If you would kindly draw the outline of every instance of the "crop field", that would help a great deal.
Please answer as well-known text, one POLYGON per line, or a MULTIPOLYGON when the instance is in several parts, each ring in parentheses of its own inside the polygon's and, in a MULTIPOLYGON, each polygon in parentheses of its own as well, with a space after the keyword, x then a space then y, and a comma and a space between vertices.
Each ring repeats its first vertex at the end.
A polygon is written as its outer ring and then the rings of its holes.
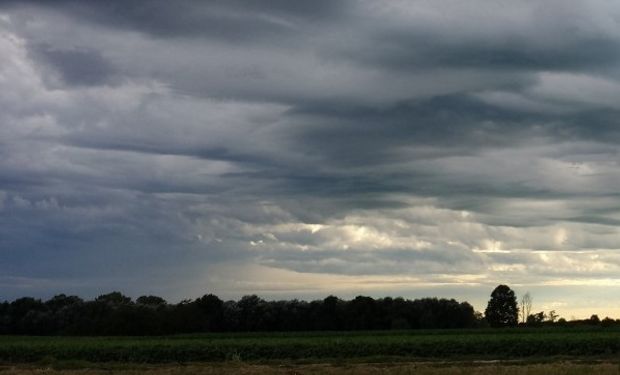
POLYGON ((491 364, 459 363, 441 364, 408 362, 410 363, 377 363, 343 364, 268 364, 211 363, 183 365, 176 364, 156 365, 111 365, 79 367, 55 366, 34 366, 30 365, 8 366, 0 366, 0 373, 7 375, 109 375, 115 374, 134 375, 278 375, 414 375, 574 375, 620 375, 620 368, 617 363, 607 362, 590 363, 570 362, 538 363, 495 363, 491 364))
POLYGON ((491 360, 525 359, 532 358, 615 358, 620 352, 620 331, 612 329, 511 329, 507 330, 462 330, 381 332, 276 333, 187 335, 159 337, 48 337, 0 336, 0 363, 34 363, 48 359, 96 362, 153 363, 225 362, 263 363, 271 361, 291 361, 313 363, 358 360, 376 361, 491 360))

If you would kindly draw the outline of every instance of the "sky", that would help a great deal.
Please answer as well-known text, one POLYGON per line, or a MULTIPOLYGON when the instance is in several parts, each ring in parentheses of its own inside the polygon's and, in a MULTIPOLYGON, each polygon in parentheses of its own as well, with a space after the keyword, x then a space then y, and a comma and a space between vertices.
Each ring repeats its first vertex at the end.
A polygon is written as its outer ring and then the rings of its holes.
POLYGON ((133 297, 153 293, 174 302, 212 292, 225 299, 254 294, 270 299, 372 296, 445 297, 468 301, 482 312, 495 285, 508 284, 520 296, 529 291, 533 298, 532 311, 555 310, 563 317, 620 316, 620 3, 605 1, 296 1, 278 0, 174 1, 0 1, 0 301, 27 295, 46 298, 62 292, 91 297, 117 289, 133 297))

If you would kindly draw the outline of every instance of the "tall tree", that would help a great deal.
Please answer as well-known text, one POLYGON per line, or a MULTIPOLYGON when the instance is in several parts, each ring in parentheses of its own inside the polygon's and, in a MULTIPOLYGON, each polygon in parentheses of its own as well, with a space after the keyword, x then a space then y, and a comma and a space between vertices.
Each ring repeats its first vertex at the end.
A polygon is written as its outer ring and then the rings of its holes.
POLYGON ((518 322, 518 317, 519 311, 515 294, 507 285, 498 285, 493 291, 485 312, 486 321, 493 327, 499 327, 516 326, 518 322))
POLYGON ((526 323, 527 319, 531 312, 533 299, 528 290, 522 297, 520 303, 520 311, 522 318, 521 322, 526 323))

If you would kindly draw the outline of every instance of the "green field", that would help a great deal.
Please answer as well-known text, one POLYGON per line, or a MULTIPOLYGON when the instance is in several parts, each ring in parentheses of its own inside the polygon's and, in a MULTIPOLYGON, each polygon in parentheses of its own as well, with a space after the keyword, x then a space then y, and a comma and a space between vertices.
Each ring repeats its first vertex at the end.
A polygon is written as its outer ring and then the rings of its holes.
POLYGON ((454 363, 446 364, 410 362, 386 363, 370 363, 338 364, 323 363, 319 364, 269 364, 221 363, 207 363, 184 365, 173 364, 159 365, 107 365, 64 368, 66 367, 21 365, 17 366, 0 366, 0 373, 4 375, 112 375, 116 374, 131 375, 315 375, 464 375, 614 375, 620 374, 620 368, 617 363, 609 362, 586 363, 580 362, 564 362, 549 363, 494 363, 490 364, 470 363, 454 363))
POLYGON ((135 375, 320 375, 466 375, 620 375, 619 363, 601 361, 596 363, 572 362, 565 362, 547 363, 494 363, 488 364, 462 362, 458 363, 422 363, 416 362, 335 364, 331 363, 313 364, 271 364, 219 363, 148 365, 104 365, 98 364, 79 367, 71 366, 26 365, 0 366, 0 373, 7 375, 108 375, 116 374, 135 375))
POLYGON ((156 337, 46 337, 0 336, 0 363, 33 363, 48 359, 99 362, 154 363, 203 362, 217 362, 228 361, 239 362, 298 361, 316 362, 345 360, 400 361, 423 360, 495 360, 539 358, 615 358, 620 352, 620 331, 612 329, 567 329, 554 329, 461 330, 384 332, 281 333, 229 334, 217 334, 156 337))

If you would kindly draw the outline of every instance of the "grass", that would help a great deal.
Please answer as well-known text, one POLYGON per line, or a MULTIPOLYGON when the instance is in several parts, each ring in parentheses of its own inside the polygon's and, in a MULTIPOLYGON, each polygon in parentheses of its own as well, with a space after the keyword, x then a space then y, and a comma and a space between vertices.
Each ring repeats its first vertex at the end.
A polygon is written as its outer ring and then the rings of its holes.
POLYGON ((278 365, 231 363, 221 363, 181 365, 100 365, 92 367, 71 368, 40 366, 10 366, 0 367, 0 375, 36 375, 40 374, 69 375, 109 375, 114 374, 147 375, 197 375, 226 374, 257 375, 275 374, 282 375, 310 375, 315 374, 338 375, 372 375, 378 374, 393 375, 403 375, 407 374, 424 375, 447 375, 462 374, 485 375, 585 375, 605 375, 620 374, 620 366, 616 363, 607 362, 595 363, 556 362, 558 363, 527 363, 523 364, 505 363, 482 364, 476 363, 416 363, 376 364, 372 363, 337 365, 332 364, 278 365))
POLYGON ((485 360, 534 359, 615 358, 620 352, 620 331, 615 329, 560 329, 463 330, 379 332, 323 332, 184 335, 160 337, 46 337, 0 336, 0 363, 41 363, 59 361, 98 363, 108 362, 127 363, 171 363, 216 362, 267 364, 285 361, 296 364, 329 362, 338 363, 378 362, 389 363, 408 361, 485 360))

